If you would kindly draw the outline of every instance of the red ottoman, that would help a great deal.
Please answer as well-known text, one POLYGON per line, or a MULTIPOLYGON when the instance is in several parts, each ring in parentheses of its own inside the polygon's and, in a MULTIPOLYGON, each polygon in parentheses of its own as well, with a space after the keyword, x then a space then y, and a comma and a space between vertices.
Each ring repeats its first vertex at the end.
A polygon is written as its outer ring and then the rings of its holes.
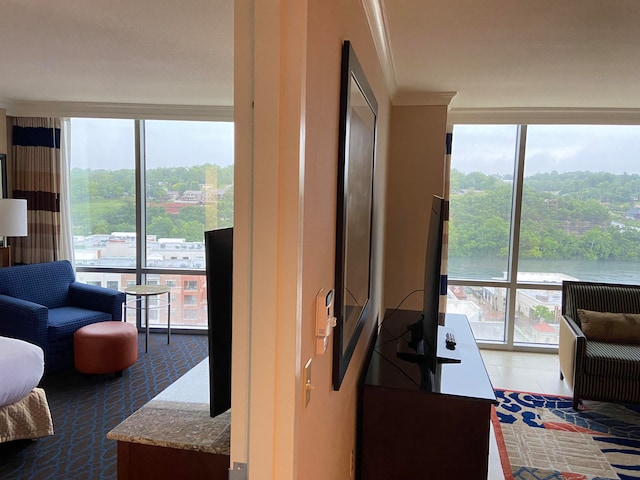
POLYGON ((135 326, 119 321, 107 321, 92 324, 82 327, 74 333, 74 358, 75 368, 80 372, 88 374, 114 373, 118 376, 122 376, 122 371, 135 363, 138 356, 138 333, 135 326))

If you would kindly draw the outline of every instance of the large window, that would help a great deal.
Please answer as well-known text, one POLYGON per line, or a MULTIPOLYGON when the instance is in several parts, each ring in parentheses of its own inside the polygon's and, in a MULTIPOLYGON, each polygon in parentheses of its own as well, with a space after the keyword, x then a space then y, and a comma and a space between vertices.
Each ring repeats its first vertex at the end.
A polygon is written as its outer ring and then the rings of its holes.
MULTIPOLYGON (((71 205, 74 253, 79 279, 121 290, 132 284, 140 283, 168 285, 172 288, 171 327, 206 327, 207 323, 204 230, 233 226, 233 124, 229 122, 209 122, 72 118, 71 123, 71 205)), ((166 309, 159 309, 150 315, 152 327, 167 325, 166 309)), ((127 312, 127 321, 140 321, 135 309, 127 312)))
POLYGON ((109 119, 71 119, 71 170, 70 181, 73 242, 76 265, 96 265, 116 267, 134 267, 137 254, 135 239, 136 223, 135 201, 136 197, 135 174, 136 157, 135 142, 135 125, 133 120, 109 119))
POLYGON ((640 164, 637 153, 640 149, 640 126, 566 125, 460 125, 454 127, 451 171, 449 257, 449 290, 448 311, 465 313, 469 318, 477 340, 520 345, 557 345, 561 297, 560 288, 562 280, 571 279, 625 283, 640 283, 640 164))

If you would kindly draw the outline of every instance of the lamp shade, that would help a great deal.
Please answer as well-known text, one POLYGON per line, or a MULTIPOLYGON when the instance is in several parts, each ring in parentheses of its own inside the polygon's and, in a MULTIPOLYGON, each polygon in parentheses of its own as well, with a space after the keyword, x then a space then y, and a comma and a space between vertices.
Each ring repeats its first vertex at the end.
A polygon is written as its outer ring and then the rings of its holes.
POLYGON ((14 199, 2 198, 0 201, 0 236, 9 237, 20 237, 27 236, 27 199, 14 199))

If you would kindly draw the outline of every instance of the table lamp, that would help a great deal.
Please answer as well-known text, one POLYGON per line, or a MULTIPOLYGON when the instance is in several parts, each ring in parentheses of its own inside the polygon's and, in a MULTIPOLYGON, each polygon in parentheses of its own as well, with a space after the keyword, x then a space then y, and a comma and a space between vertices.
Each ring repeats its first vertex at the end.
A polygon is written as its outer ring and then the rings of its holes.
POLYGON ((18 237, 27 236, 27 199, 16 199, 0 198, 0 235, 3 239, 0 249, 0 266, 6 267, 12 265, 12 260, 8 237, 18 237))

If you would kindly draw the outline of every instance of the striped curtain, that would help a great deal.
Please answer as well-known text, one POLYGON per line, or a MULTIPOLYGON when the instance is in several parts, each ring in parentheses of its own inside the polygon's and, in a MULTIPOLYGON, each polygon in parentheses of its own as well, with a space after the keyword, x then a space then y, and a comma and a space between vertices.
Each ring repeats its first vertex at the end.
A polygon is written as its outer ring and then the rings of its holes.
POLYGON ((444 326, 444 320, 446 313, 448 285, 448 249, 449 227, 449 211, 451 160, 453 125, 447 125, 446 140, 445 138, 446 146, 444 168, 444 188, 443 197, 445 200, 445 207, 442 251, 441 268, 440 297, 440 301, 439 310, 440 314, 439 323, 444 326))
POLYGON ((14 117, 12 125, 11 189, 13 198, 27 198, 28 212, 28 237, 16 237, 13 241, 14 262, 29 264, 59 260, 61 238, 60 203, 61 182, 60 177, 61 168, 60 141, 60 119, 50 118, 14 117))

